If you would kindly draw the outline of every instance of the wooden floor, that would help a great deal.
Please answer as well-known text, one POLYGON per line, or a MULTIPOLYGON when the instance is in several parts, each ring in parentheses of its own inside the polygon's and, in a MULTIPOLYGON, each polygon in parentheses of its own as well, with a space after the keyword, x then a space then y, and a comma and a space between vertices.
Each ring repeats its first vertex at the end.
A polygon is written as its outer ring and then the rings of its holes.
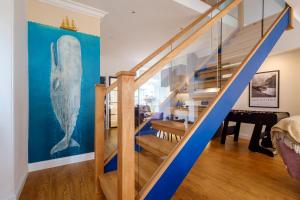
MULTIPOLYGON (((218 200, 230 199, 245 200, 251 199, 255 200, 266 199, 279 200, 286 199, 300 200, 300 182, 292 179, 288 174, 279 156, 271 158, 261 154, 249 152, 247 148, 249 142, 245 141, 233 142, 228 137, 226 145, 220 145, 217 140, 210 143, 191 171, 175 194, 173 199, 177 200, 181 199, 218 200)), ((66 200, 70 199, 75 200, 88 199, 86 200, 101 199, 105 199, 103 194, 94 195, 94 168, 93 161, 79 163, 50 169, 37 172, 30 173, 27 180, 20 198, 22 200, 66 200)))

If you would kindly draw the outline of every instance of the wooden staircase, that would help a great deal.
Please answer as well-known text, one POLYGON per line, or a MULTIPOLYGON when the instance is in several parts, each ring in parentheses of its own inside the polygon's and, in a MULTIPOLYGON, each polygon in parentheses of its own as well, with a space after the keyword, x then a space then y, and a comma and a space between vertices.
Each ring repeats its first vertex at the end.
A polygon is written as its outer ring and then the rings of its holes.
MULTIPOLYGON (((138 191, 140 191, 146 183, 151 177, 154 172, 159 166, 162 162, 163 160, 159 157, 153 156, 153 154, 146 152, 140 152, 142 153, 137 153, 135 154, 140 154, 135 156, 135 191, 136 196, 138 195, 138 191)), ((117 197, 118 185, 118 176, 117 171, 114 171, 103 174, 99 179, 100 185, 103 192, 107 199, 111 200, 118 199, 117 197)))
MULTIPOLYGON (((107 199, 157 199, 159 188, 166 185, 170 174, 176 174, 176 170, 167 171, 172 164, 172 169, 178 169, 174 166, 175 158, 180 157, 176 162, 180 162, 181 157, 178 155, 192 138, 194 134, 198 134, 198 128, 210 115, 226 93, 231 84, 237 79, 243 68, 245 68, 255 53, 275 28, 279 21, 283 19, 289 8, 287 7, 280 15, 272 16, 265 19, 264 26, 271 27, 264 35, 260 30, 261 22, 256 23, 241 27, 223 44, 221 53, 211 55, 211 59, 195 68, 193 74, 188 83, 188 90, 187 94, 194 103, 182 108, 177 108, 173 99, 179 94, 182 88, 176 88, 167 99, 170 103, 167 109, 169 113, 173 115, 177 109, 185 112, 187 117, 191 114, 196 117, 193 122, 170 120, 165 117, 161 120, 156 120, 148 119, 138 127, 138 131, 127 136, 129 130, 133 130, 132 115, 128 117, 126 113, 133 113, 133 109, 123 102, 129 102, 131 104, 130 98, 134 98, 133 91, 120 92, 118 97, 121 101, 119 111, 122 111, 122 118, 126 116, 128 120, 120 119, 120 123, 118 131, 119 142, 118 153, 111 157, 110 162, 119 162, 114 166, 119 170, 104 173, 104 166, 98 163, 104 162, 104 158, 100 156, 103 153, 101 149, 97 149, 99 143, 96 142, 96 169, 95 180, 100 183, 101 188, 107 199), (143 134, 143 128, 148 125, 151 126, 151 132, 143 134), (202 101, 209 102, 207 106, 203 106, 196 103, 202 101), (126 157, 134 158, 134 162, 127 162, 126 157), (213 92, 206 91, 213 88, 213 92), (133 180, 127 177, 135 177, 133 180), (161 178, 165 179, 159 182, 161 178), (133 142, 135 145, 135 153, 134 148, 133 142), (163 176, 165 172, 167 175, 163 176)), ((189 161, 183 162, 184 172, 178 171, 178 177, 183 178, 190 168, 195 160, 201 152, 220 124, 222 116, 226 116, 230 106, 225 104, 224 111, 221 116, 215 116, 217 122, 213 123, 205 122, 209 125, 201 125, 203 138, 199 141, 199 151, 192 155, 189 161)), ((151 76, 147 75, 139 77, 134 81, 134 77, 131 72, 127 74, 123 72, 118 79, 118 91, 127 88, 139 88, 141 80, 147 81, 151 76)), ((163 63, 169 61, 171 56, 176 57, 175 52, 180 51, 176 47, 175 49, 146 72, 153 75, 158 72, 157 68, 163 69, 163 63)), ((240 4, 243 0, 235 0, 230 3, 228 7, 222 11, 208 22, 208 27, 214 23, 232 9, 240 4)), ((180 182, 175 176, 174 183, 170 183, 170 187, 166 188, 166 194, 161 194, 162 199, 168 199, 180 182)), ((194 36, 200 37, 200 33, 196 31, 191 37, 178 46, 181 51, 191 41, 194 36)), ((101 130, 104 132, 104 126, 96 127, 96 140, 104 140, 101 130)), ((180 34, 169 40, 172 42, 166 44, 157 51, 160 52, 170 44, 171 44, 181 36, 180 34)), ((146 59, 133 70, 137 70, 158 53, 156 52, 146 59)), ((104 101, 105 97, 112 89, 108 88, 97 97, 104 101)), ((185 33, 203 19, 200 17, 182 32, 185 33)), ((230 101, 232 105, 238 96, 233 95, 235 97, 230 101)), ((96 115, 100 114, 104 115, 104 110, 101 109, 96 115)), ((217 7, 212 7, 206 14, 206 15, 217 7)), ((255 71, 253 71, 247 78, 249 80, 255 71)), ((196 149, 196 144, 188 149, 196 149)), ((202 28, 206 28, 206 23, 202 28)), ((183 83, 178 85, 183 87, 183 83)), ((225 0, 218 4, 226 2, 225 0)))
POLYGON ((145 135, 141 136, 136 136, 136 143, 144 149, 142 150, 145 150, 151 153, 156 156, 160 157, 164 157, 168 155, 174 147, 176 144, 166 139, 159 137, 155 135, 145 135))

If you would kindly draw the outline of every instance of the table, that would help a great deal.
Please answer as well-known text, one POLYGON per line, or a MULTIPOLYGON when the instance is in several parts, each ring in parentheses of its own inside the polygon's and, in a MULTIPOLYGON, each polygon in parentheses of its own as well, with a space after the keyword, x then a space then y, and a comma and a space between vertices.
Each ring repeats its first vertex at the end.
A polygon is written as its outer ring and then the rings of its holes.
POLYGON ((271 138, 270 133, 271 129, 276 123, 282 119, 290 116, 289 112, 270 112, 260 111, 238 110, 232 110, 227 116, 224 122, 224 125, 221 136, 221 144, 225 144, 226 139, 229 129, 234 136, 234 141, 238 141, 239 134, 241 122, 242 123, 256 124, 255 125, 251 138, 248 148, 250 151, 263 153, 272 157, 274 156, 273 152, 267 148, 272 146, 271 138), (230 121, 237 123, 233 128, 228 126, 230 121), (265 124, 266 128, 263 134, 262 129, 265 124), (260 139, 262 139, 261 145, 260 143, 260 139))

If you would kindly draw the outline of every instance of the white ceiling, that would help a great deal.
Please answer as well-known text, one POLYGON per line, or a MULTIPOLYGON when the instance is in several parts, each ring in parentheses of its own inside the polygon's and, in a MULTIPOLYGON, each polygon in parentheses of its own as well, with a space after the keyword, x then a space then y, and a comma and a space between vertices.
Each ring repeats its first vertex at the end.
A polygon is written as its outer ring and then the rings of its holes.
MULTIPOLYGON (((121 70, 129 70, 135 65, 159 47, 166 41, 179 31, 181 27, 185 26, 198 16, 199 12, 179 4, 172 0, 85 0, 75 0, 77 1, 97 8, 108 12, 110 14, 106 15, 101 23, 101 75, 112 75, 121 70), (131 13, 135 10, 135 14, 131 13)), ((300 48, 300 24, 296 22, 295 29, 284 33, 284 34, 271 53, 276 54, 291 50, 296 48, 300 48)), ((300 4, 300 0, 287 0, 295 8, 296 14, 299 12, 300 4)), ((188 0, 177 0, 183 2, 188 0)))
POLYGON ((101 75, 112 75, 121 70, 129 70, 178 32, 180 31, 180 28, 187 25, 200 14, 197 12, 181 5, 171 0, 88 0, 76 0, 82 3, 88 4, 108 12, 108 14, 103 19, 101 23, 101 75), (132 10, 137 13, 132 14, 132 10))

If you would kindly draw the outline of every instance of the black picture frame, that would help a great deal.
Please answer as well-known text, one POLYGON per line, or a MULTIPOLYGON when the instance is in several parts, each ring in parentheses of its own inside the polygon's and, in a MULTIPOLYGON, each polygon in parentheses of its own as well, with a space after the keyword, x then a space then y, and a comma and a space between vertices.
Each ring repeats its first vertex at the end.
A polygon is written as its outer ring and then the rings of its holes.
POLYGON ((280 95, 280 71, 278 70, 274 70, 272 71, 268 71, 256 73, 251 81, 250 80, 249 87, 249 99, 248 104, 249 102, 249 107, 268 108, 279 108, 280 104, 279 105, 280 95))

